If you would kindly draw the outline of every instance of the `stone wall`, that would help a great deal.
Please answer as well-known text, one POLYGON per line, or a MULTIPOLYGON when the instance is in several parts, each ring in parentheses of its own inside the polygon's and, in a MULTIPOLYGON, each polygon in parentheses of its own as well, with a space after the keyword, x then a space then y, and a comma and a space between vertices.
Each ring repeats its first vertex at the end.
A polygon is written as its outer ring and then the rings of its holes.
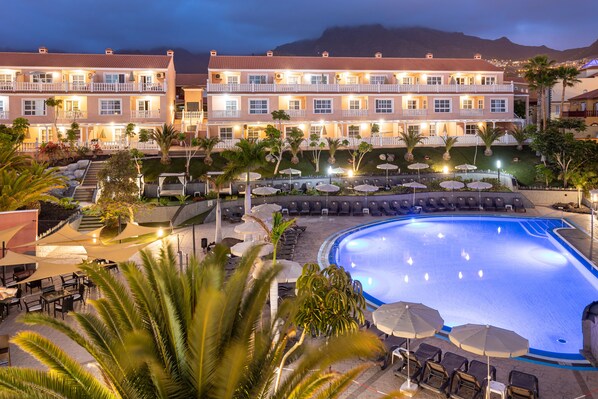
POLYGON ((550 206, 555 203, 560 202, 568 203, 571 202, 577 203, 578 199, 576 190, 520 190, 519 193, 526 197, 530 201, 536 205, 546 206, 550 206))

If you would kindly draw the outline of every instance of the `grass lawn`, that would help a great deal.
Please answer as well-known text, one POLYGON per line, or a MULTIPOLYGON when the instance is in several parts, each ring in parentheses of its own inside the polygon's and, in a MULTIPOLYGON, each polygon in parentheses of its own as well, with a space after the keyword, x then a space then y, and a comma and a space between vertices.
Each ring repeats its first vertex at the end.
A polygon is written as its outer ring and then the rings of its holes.
MULTIPOLYGON (((496 170, 496 161, 501 160, 503 171, 514 175, 522 184, 527 185, 533 184, 535 179, 535 166, 540 160, 530 148, 525 146, 523 151, 517 151, 515 146, 497 146, 492 148, 494 153, 491 157, 484 156, 484 147, 480 146, 477 150, 477 156, 475 147, 456 147, 452 149, 451 154, 452 159, 448 162, 443 161, 442 156, 444 152, 444 147, 421 147, 414 150, 415 162, 425 162, 431 165, 431 171, 440 172, 445 164, 452 172, 454 166, 465 163, 473 164, 482 170, 496 170), (520 160, 514 163, 515 158, 520 160), (429 159, 425 159, 426 155, 429 159)), ((361 164, 359 175, 384 175, 384 171, 375 168, 378 164, 386 162, 380 159, 380 154, 395 154, 395 159, 392 163, 396 164, 404 174, 407 170, 407 163, 404 159, 405 148, 387 148, 385 149, 377 149, 367 154, 361 164)), ((156 182, 159 174, 163 172, 185 172, 185 158, 173 158, 171 165, 161 165, 158 159, 148 159, 143 161, 143 171, 147 182, 156 182)), ((280 170, 291 167, 300 170, 303 176, 317 176, 313 164, 311 151, 306 151, 299 157, 300 163, 296 165, 290 163, 290 153, 286 153, 280 166, 280 170)), ((226 166, 226 160, 217 152, 213 157, 214 163, 209 167, 203 163, 203 158, 194 159, 191 163, 191 175, 195 178, 204 174, 208 171, 220 171, 226 166)), ((336 167, 350 168, 348 151, 339 150, 336 154, 336 167)), ((323 151, 320 160, 320 175, 325 175, 328 168, 328 151, 323 151)), ((271 178, 274 170, 274 164, 270 164, 265 168, 257 171, 265 178, 271 178)))

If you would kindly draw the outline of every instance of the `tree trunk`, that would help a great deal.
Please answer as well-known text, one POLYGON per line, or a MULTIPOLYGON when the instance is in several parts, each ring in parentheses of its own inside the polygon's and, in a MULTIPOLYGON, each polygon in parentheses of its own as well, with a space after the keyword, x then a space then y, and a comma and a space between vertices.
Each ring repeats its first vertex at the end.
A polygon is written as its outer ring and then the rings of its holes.
POLYGON ((221 242, 222 240, 222 231, 221 226, 222 220, 221 207, 219 191, 217 191, 216 206, 216 211, 215 232, 215 237, 214 242, 217 244, 221 242))
POLYGON ((543 125, 543 130, 545 130, 547 125, 547 115, 548 111, 547 104, 547 89, 543 89, 543 91, 542 95, 544 99, 542 103, 543 115, 543 122, 542 127, 543 125))
POLYGON ((294 154, 291 159, 291 163, 296 165, 297 164, 299 163, 299 159, 296 154, 294 154))
POLYGON ((488 157, 492 156, 493 155, 493 151, 492 151, 491 147, 486 147, 485 152, 484 150, 484 155, 488 157))
POLYGON ((331 156, 328 159, 328 163, 331 165, 335 164, 336 161, 333 155, 329 155, 331 156))
POLYGON ((414 160, 414 156, 411 151, 409 151, 405 154, 404 159, 408 162, 412 162, 414 160))
POLYGON ((563 113, 564 103, 565 99, 565 95, 566 83, 565 79, 563 79, 563 86, 562 90, 561 103, 559 115, 559 119, 562 119, 563 113))
POLYGON ((277 160, 274 172, 274 175, 277 175, 279 170, 280 165, 282 160, 282 153, 277 160))
POLYGON ((445 153, 443 155, 443 160, 445 161, 449 161, 451 158, 450 153, 449 151, 445 151, 445 153))
POLYGON ((304 341, 306 334, 306 330, 304 329, 300 338, 298 342, 295 343, 283 357, 277 371, 277 374, 275 382, 274 391, 275 392, 277 391, 280 384, 280 382, 284 365, 289 356, 293 353, 301 346, 304 341))
POLYGON ((245 197, 244 202, 245 210, 245 214, 249 214, 251 210, 251 198, 250 175, 250 171, 247 171, 245 197))
POLYGON ((164 165, 170 164, 170 160, 169 156, 168 151, 162 151, 160 163, 164 165))

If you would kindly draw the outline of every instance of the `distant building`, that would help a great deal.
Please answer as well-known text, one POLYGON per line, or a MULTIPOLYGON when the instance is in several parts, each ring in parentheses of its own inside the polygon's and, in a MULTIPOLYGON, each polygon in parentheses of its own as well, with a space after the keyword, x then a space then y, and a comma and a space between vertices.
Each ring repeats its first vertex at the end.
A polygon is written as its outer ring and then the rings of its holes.
POLYGON ((581 82, 577 83, 572 87, 567 87, 565 91, 565 99, 564 104, 561 104, 562 92, 562 82, 558 81, 552 89, 550 94, 550 114, 551 118, 559 118, 561 107, 564 107, 562 111, 566 112, 570 110, 570 106, 569 102, 573 98, 592 91, 598 89, 598 60, 594 59, 582 66, 578 78, 581 82))
POLYGON ((598 89, 596 89, 571 98, 569 100, 571 108, 563 113, 563 117, 568 118, 583 118, 588 130, 582 134, 592 137, 597 137, 598 129, 598 89))

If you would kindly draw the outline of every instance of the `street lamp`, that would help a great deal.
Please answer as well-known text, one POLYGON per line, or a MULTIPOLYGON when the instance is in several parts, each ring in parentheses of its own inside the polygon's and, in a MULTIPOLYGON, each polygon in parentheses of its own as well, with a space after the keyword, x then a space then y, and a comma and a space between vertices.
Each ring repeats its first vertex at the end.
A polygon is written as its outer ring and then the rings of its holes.
POLYGON ((448 175, 449 170, 448 166, 444 165, 446 166, 443 166, 442 173, 446 175, 447 173, 448 175))
POLYGON ((500 171, 502 164, 500 160, 497 160, 496 163, 498 173, 498 177, 499 183, 500 185, 500 171))
POLYGON ((594 230, 594 220, 595 204, 598 200, 598 189, 593 189, 595 190, 590 190, 591 210, 591 219, 590 224, 591 236, 590 247, 589 256, 590 262, 592 259, 593 252, 594 230))

